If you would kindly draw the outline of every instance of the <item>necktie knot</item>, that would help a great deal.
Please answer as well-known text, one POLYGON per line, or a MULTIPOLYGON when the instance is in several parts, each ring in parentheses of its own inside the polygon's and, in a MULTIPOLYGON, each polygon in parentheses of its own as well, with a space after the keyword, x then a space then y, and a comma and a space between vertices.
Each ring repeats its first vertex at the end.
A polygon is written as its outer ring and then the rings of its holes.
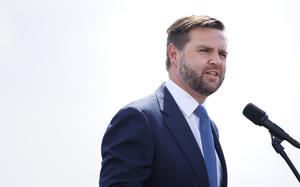
POLYGON ((206 110, 202 105, 199 105, 196 109, 195 111, 197 116, 201 119, 208 119, 209 118, 206 110))

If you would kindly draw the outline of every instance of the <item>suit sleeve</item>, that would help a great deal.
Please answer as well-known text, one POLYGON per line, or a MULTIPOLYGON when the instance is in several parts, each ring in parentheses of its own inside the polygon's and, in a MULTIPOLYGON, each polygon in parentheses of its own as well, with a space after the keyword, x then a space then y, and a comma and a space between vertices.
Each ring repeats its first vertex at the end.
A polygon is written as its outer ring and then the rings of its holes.
POLYGON ((126 187, 142 187, 145 181, 151 174, 151 168, 153 157, 153 141, 147 117, 140 110, 133 108, 126 108, 118 112, 109 125, 107 130, 103 138, 101 150, 103 160, 102 161, 102 166, 100 174, 100 187, 115 187, 119 186, 126 187))

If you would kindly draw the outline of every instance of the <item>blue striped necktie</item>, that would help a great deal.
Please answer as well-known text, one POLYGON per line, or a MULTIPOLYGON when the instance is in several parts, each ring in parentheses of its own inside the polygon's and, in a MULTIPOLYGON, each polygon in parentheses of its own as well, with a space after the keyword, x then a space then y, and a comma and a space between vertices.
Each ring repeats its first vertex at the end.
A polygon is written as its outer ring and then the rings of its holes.
POLYGON ((212 130, 211 122, 208 116, 206 109, 201 105, 200 105, 195 109, 196 115, 200 118, 199 125, 199 129, 201 137, 203 153, 207 170, 210 186, 211 187, 217 187, 217 174, 216 159, 214 141, 213 137, 212 130))

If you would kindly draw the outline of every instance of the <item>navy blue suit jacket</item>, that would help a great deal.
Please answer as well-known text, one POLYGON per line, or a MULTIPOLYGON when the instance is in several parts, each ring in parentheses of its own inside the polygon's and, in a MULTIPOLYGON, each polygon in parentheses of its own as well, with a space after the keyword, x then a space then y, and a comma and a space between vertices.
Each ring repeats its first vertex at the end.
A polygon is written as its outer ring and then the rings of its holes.
MULTIPOLYGON (((100 187, 163 187, 209 187, 208 178, 203 157, 191 130, 187 122, 175 101, 166 87, 163 84, 155 93, 145 98, 130 104, 123 108, 115 115, 105 133, 102 143, 102 166, 100 174, 100 187)), ((222 187, 227 187, 227 171, 224 156, 218 138, 217 131, 214 131, 214 138, 218 155, 220 159, 223 170, 222 183, 222 187)))

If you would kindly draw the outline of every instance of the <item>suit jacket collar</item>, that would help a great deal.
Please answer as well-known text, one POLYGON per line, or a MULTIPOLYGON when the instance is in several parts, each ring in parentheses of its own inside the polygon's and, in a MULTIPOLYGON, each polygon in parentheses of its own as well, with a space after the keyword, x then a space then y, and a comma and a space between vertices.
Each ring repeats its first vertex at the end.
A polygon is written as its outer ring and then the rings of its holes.
POLYGON ((156 93, 162 115, 163 121, 166 126, 169 130, 177 144, 180 148, 187 159, 189 161, 194 173, 197 177, 199 185, 205 187, 209 185, 205 164, 202 154, 194 137, 184 117, 175 101, 169 92, 163 84, 156 93))
POLYGON ((214 141, 217 153, 219 157, 221 164, 223 172, 222 173, 222 178, 221 187, 226 187, 227 185, 227 168, 224 155, 220 144, 218 136, 215 130, 213 130, 214 141))
MULTIPOLYGON (((196 141, 192 132, 189 127, 187 122, 180 110, 174 99, 164 84, 156 91, 156 95, 162 115, 163 121, 166 126, 169 130, 177 144, 180 148, 187 159, 189 161, 194 173, 197 177, 199 185, 204 187, 209 186, 208 178, 205 166, 205 162, 201 152, 196 141)), ((227 185, 227 173, 225 161, 224 157, 219 141, 215 132, 214 133, 214 137, 216 144, 216 149, 220 159, 223 170, 222 183, 222 187, 227 185)))

